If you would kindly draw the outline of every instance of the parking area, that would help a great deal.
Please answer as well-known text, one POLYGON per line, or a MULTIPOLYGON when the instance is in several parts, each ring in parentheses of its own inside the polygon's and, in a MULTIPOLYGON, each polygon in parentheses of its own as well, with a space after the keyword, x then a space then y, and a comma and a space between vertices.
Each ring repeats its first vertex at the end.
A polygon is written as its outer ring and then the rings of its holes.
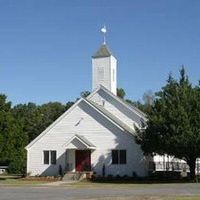
POLYGON ((165 199, 169 200, 174 199, 200 199, 200 184, 195 184, 191 183, 189 184, 126 184, 128 185, 120 184, 95 184, 97 185, 83 184, 66 185, 58 186, 48 186, 44 185, 36 186, 0 186, 0 200, 46 200, 44 199, 53 200, 81 199, 133 199, 150 200, 165 199), (190 196, 190 198, 186 197, 190 196))

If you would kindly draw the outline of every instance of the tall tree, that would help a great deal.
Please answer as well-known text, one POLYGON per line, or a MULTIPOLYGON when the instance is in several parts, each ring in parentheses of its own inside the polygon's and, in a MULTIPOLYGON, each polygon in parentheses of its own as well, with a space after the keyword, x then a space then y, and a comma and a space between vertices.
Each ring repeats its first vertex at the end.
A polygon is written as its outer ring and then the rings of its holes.
POLYGON ((65 112, 66 108, 66 106, 58 102, 49 102, 49 103, 38 106, 38 111, 41 116, 41 120, 38 123, 39 134, 44 130, 51 124, 61 115, 65 112))
POLYGON ((183 67, 180 71, 180 79, 176 80, 170 75, 165 86, 164 86, 160 92, 156 93, 156 98, 148 117, 147 127, 146 130, 140 131, 139 130, 135 140, 140 144, 143 150, 146 154, 150 153, 152 154, 157 153, 162 155, 166 154, 174 156, 178 158, 186 161, 190 168, 190 174, 191 178, 195 178, 195 166, 196 160, 200 155, 200 111, 200 86, 193 87, 189 81, 184 69, 183 67))
POLYGON ((65 105, 58 102, 51 102, 39 106, 33 103, 23 104, 19 104, 11 108, 11 102, 8 102, 5 95, 0 95, 0 164, 9 165, 9 171, 13 173, 24 173, 26 164, 26 155, 25 146, 41 133, 45 129, 63 113, 72 106, 74 102, 69 102, 65 105))
POLYGON ((44 117, 39 109, 39 107, 34 103, 30 103, 26 104, 19 104, 15 106, 14 107, 12 110, 14 116, 22 125, 24 134, 26 134, 28 138, 28 142, 32 141, 38 134, 40 134, 43 128, 42 122, 44 117))
POLYGON ((21 173, 25 171, 25 163, 26 153, 24 148, 27 143, 27 138, 25 134, 23 133, 21 123, 17 121, 17 120, 13 115, 11 111, 11 103, 6 101, 6 96, 4 95, 0 95, 0 164, 4 164, 9 166, 9 171, 15 173, 21 173))
POLYGON ((152 106, 154 102, 155 98, 154 93, 153 94, 152 90, 150 90, 146 91, 143 95, 143 100, 145 105, 152 106))
POLYGON ((36 137, 60 116, 66 110, 74 103, 70 102, 69 101, 66 105, 66 106, 58 102, 50 102, 39 106, 33 103, 23 104, 16 105, 12 110, 13 114, 23 125, 23 132, 27 135, 28 139, 29 143, 30 142, 36 137))

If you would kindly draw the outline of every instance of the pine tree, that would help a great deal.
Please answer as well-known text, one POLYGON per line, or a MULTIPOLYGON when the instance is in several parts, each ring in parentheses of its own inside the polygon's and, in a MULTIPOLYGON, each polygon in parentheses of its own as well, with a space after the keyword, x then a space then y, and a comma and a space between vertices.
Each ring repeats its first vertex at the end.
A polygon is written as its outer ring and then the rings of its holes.
POLYGON ((171 155, 186 161, 190 168, 190 175, 192 179, 195 177, 195 166, 196 160, 200 155, 200 97, 200 86, 193 87, 189 81, 188 77, 185 73, 184 67, 180 71, 180 79, 176 80, 170 75, 167 81, 166 87, 165 85, 160 92, 156 93, 156 98, 151 111, 148 117, 147 128, 145 131, 139 131, 136 137, 136 141, 140 144, 143 150, 146 154, 150 153, 152 154, 157 153, 162 155, 165 154, 171 155))

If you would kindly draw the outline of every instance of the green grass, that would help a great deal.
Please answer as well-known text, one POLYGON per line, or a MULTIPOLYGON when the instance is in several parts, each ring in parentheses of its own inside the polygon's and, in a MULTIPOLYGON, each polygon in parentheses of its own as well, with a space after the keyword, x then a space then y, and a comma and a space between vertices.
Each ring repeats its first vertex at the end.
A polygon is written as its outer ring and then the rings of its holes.
POLYGON ((156 187, 166 187, 179 184, 195 184, 193 183, 159 183, 161 184, 155 183, 141 183, 135 182, 137 183, 125 182, 127 183, 121 182, 122 183, 118 182, 94 182, 83 180, 83 181, 72 183, 66 183, 62 185, 64 185, 76 188, 101 188, 99 187, 106 188, 113 188, 111 187, 120 188, 137 188, 156 187))
POLYGON ((8 179, 0 180, 0 186, 9 186, 9 185, 13 186, 16 185, 14 186, 23 185, 31 185, 29 186, 35 185, 39 185, 44 183, 48 183, 50 181, 42 181, 34 180, 36 181, 32 180, 31 181, 27 180, 20 179, 6 178, 8 179))
POLYGON ((23 176, 19 174, 0 174, 0 180, 11 179, 15 179, 20 178, 23 176))

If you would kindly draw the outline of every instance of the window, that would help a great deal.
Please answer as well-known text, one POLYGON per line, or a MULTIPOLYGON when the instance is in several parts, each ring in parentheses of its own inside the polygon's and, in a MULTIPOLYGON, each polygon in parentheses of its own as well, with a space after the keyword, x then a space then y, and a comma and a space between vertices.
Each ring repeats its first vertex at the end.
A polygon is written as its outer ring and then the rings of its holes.
POLYGON ((112 164, 118 164, 118 150, 112 150, 112 164))
POLYGON ((56 151, 51 151, 51 164, 56 164, 56 151))
POLYGON ((126 150, 112 150, 112 164, 126 164, 126 150))
POLYGON ((49 151, 44 151, 44 164, 49 164, 49 151))
POLYGON ((56 164, 56 159, 57 155, 56 157, 56 151, 43 151, 44 159, 44 164, 56 164))
POLYGON ((121 164, 126 164, 126 150, 122 150, 118 151, 120 152, 120 161, 119 159, 120 163, 121 164))

